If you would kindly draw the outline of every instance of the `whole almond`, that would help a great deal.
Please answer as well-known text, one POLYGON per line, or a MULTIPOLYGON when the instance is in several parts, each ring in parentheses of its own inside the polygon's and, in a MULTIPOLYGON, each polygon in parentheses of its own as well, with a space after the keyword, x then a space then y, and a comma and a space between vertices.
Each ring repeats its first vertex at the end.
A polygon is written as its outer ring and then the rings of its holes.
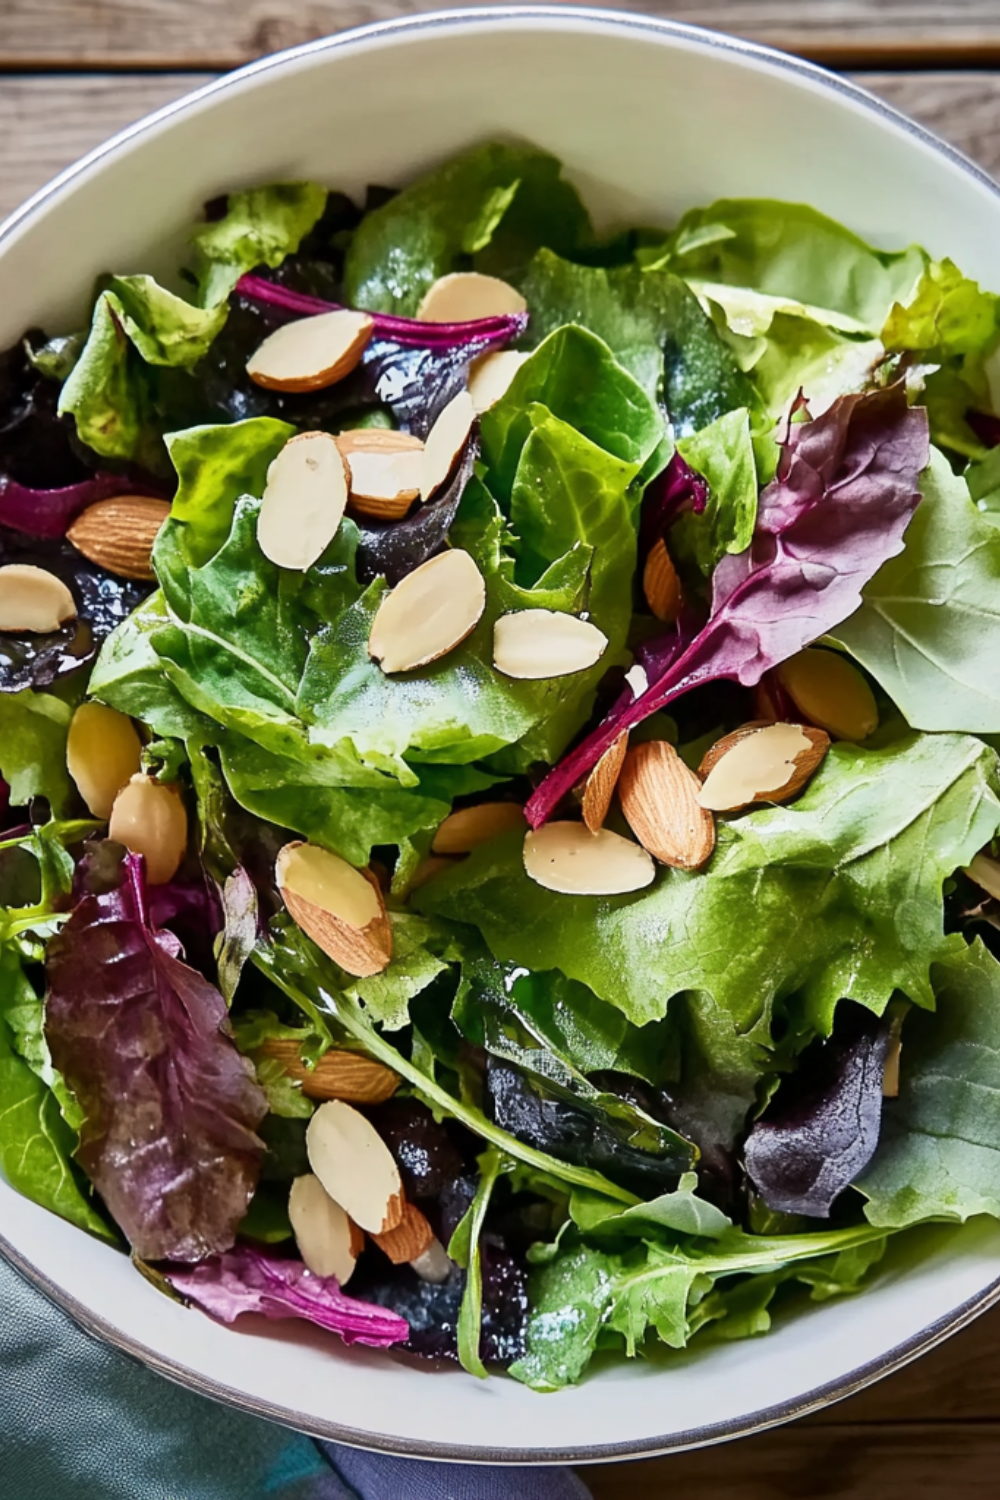
POLYGON ((359 870, 327 850, 295 840, 282 848, 276 862, 276 879, 284 904, 297 925, 335 962, 352 975, 369 978, 386 968, 392 956, 392 935, 379 882, 369 870, 359 870))
POLYGON ((992 898, 1000 901, 1000 862, 983 852, 978 852, 965 869, 965 874, 992 898))
POLYGON ((170 510, 169 502, 145 496, 123 495, 94 503, 83 511, 68 529, 67 538, 85 558, 117 575, 134 580, 151 581, 155 576, 151 558, 154 541, 170 510))
POLYGON ((664 541, 661 537, 656 541, 648 554, 643 574, 643 589, 647 604, 655 617, 662 621, 672 623, 677 619, 682 603, 682 595, 680 581, 664 541))
POLYGON ((433 1229, 419 1208, 407 1201, 404 1205, 401 1219, 396 1227, 384 1233, 373 1233, 371 1238, 395 1265, 404 1264, 417 1259, 427 1251, 435 1238, 433 1229))
POLYGON ((272 1038, 265 1041, 260 1050, 263 1055, 279 1062, 288 1076, 301 1084, 302 1093, 307 1097, 318 1100, 340 1099, 353 1104, 374 1104, 383 1102, 394 1094, 401 1081, 397 1074, 380 1063, 359 1053, 333 1049, 323 1054, 314 1066, 309 1067, 302 1060, 298 1045, 292 1038, 272 1038))
POLYGON ((618 783, 619 798, 624 815, 643 846, 660 862, 678 868, 697 871, 710 858, 715 846, 715 826, 712 813, 701 806, 698 799, 702 784, 667 741, 648 741, 628 750, 618 783))
POLYGON ((628 747, 628 732, 624 731, 603 754, 584 782, 581 795, 581 810, 584 823, 591 832, 595 832, 602 827, 608 813, 628 747))
POLYGON ((801 791, 822 762, 830 745, 829 736, 821 729, 782 722, 760 724, 752 722, 727 735, 709 749, 697 769, 704 782, 698 798, 702 806, 717 812, 735 812, 757 803, 784 803, 801 791))

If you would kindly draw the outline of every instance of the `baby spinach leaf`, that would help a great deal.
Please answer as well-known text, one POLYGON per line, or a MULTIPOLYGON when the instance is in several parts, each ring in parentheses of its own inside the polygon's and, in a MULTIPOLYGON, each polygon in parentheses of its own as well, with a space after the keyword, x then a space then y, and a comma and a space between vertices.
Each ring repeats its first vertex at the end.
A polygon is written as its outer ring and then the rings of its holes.
POLYGON ((25 806, 35 795, 47 798, 54 815, 61 815, 72 793, 66 767, 66 742, 71 710, 66 702, 49 694, 26 691, 0 695, 0 775, 9 784, 11 804, 25 806))
POLYGON ((1000 731, 1000 683, 996 668, 1000 646, 1000 533, 976 512, 962 479, 954 476, 945 457, 933 451, 930 468, 921 476, 922 501, 907 529, 902 552, 888 560, 863 589, 863 605, 831 633, 874 676, 914 727, 928 730, 959 729, 986 734, 1000 731))
POLYGON ((902 1035, 899 1098, 885 1101, 881 1142, 872 1163, 856 1185, 868 1200, 865 1215, 874 1225, 895 1229, 934 1217, 961 1221, 982 1212, 1000 1217, 1000 967, 978 938, 973 945, 941 958, 932 969, 936 999, 935 1012, 908 1012, 902 1035))
POLYGON ((262 265, 274 268, 298 248, 303 238, 321 218, 329 195, 327 189, 312 182, 290 182, 258 187, 228 195, 224 215, 196 228, 190 237, 195 249, 195 268, 198 276, 200 305, 208 309, 224 302, 242 274, 262 265))
POLYGON ((704 577, 709 577, 724 553, 741 553, 750 545, 757 511, 757 478, 749 412, 744 408, 737 408, 678 443, 678 450, 685 461, 708 482, 708 498, 702 513, 686 511, 671 530, 671 552, 676 561, 691 560, 704 577))

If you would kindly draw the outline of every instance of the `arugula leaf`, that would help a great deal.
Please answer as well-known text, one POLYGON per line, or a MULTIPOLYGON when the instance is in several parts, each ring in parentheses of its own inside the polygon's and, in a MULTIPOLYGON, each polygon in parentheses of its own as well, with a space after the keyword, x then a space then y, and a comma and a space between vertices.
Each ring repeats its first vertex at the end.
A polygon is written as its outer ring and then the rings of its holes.
POLYGON ((902 1039, 899 1098, 884 1102, 881 1142, 869 1168, 855 1185, 868 1199, 865 1210, 868 1221, 884 1228, 901 1228, 933 1217, 961 1221, 984 1212, 1000 1218, 1000 965, 978 938, 972 946, 942 958, 932 969, 937 1006, 933 1013, 911 1011, 906 1018, 902 1039))
POLYGON ((719 1238, 731 1225, 730 1219, 715 1206, 697 1195, 697 1173, 689 1172, 680 1177, 677 1188, 645 1203, 624 1210, 580 1189, 574 1190, 570 1200, 570 1212, 573 1222, 589 1237, 604 1241, 623 1237, 653 1240, 686 1235, 702 1238, 719 1238))
POLYGON ((944 456, 933 450, 930 467, 921 478, 922 500, 905 534, 903 552, 885 562, 863 590, 863 605, 831 634, 872 674, 914 727, 928 730, 955 729, 984 733, 1000 731, 1000 685, 995 667, 1000 647, 1000 533, 977 513, 962 479, 954 476, 944 456))
POLYGON ((663 869, 647 893, 615 898, 571 897, 543 890, 524 874, 519 836, 494 840, 414 894, 414 904, 422 911, 478 926, 496 957, 542 970, 556 969, 581 982, 639 1026, 664 1015, 669 997, 685 990, 708 991, 743 1035, 765 1030, 773 1000, 798 993, 796 1004, 819 1032, 828 1033, 836 1003, 849 997, 880 1014, 897 988, 925 1007, 934 1005, 928 966, 955 944, 943 934, 942 883, 992 837, 1000 821, 996 754, 975 738, 940 735, 909 737, 877 751, 836 744, 802 797, 789 806, 754 812, 721 828, 717 853, 702 874, 663 869))
POLYGON ((178 542, 190 566, 198 567, 209 561, 223 546, 230 533, 237 499, 244 494, 262 497, 269 465, 296 430, 291 424, 268 417, 259 417, 229 424, 201 426, 165 435, 167 449, 179 481, 170 512, 173 520, 183 526, 178 542))
POLYGON ((191 235, 199 284, 199 305, 208 309, 224 302, 242 274, 262 265, 274 268, 293 252, 322 215, 329 194, 326 188, 312 182, 289 182, 260 187, 228 194, 224 216, 196 228, 191 235))
POLYGON ((422 178, 365 216, 353 237, 345 259, 344 296, 347 303, 375 311, 414 315, 424 293, 437 277, 469 267, 473 256, 479 269, 501 277, 513 275, 540 245, 568 254, 591 239, 590 221, 574 188, 561 180, 559 160, 535 148, 493 143, 468 150, 422 178))
POLYGON ((738 407, 677 444, 678 450, 685 461, 708 482, 709 495, 703 513, 685 512, 671 529, 671 551, 676 561, 691 560, 704 577, 709 577, 724 553, 742 553, 751 543, 757 511, 757 479, 749 410, 738 407))
POLYGON ((61 815, 69 801, 71 789, 66 767, 66 742, 71 710, 67 703, 53 695, 26 690, 17 693, 0 695, 0 775, 10 786, 10 800, 14 806, 24 806, 35 796, 46 796, 54 815, 61 815))
POLYGON ((492 1149, 478 1158, 479 1179, 472 1203, 454 1231, 447 1247, 449 1257, 467 1272, 457 1327, 457 1344, 459 1360, 465 1370, 481 1379, 488 1378, 480 1353, 482 1313, 482 1284, 481 1235, 493 1190, 502 1172, 511 1170, 514 1163, 503 1158, 497 1150, 492 1149))

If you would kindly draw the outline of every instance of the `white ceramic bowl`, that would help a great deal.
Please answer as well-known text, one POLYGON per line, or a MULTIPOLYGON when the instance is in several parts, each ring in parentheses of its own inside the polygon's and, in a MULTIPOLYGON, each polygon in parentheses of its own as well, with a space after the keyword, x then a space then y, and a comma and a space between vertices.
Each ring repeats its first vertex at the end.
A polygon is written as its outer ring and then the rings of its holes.
MULTIPOLYGON (((378 25, 313 44, 255 64, 154 115, 91 155, 27 204, 0 232, 0 338, 7 345, 30 324, 70 328, 83 312, 94 275, 104 270, 172 272, 181 255, 184 232, 204 200, 228 188, 286 177, 312 177, 356 193, 370 181, 399 183, 466 145, 494 136, 523 137, 558 154, 601 222, 669 222, 687 206, 734 194, 807 200, 888 249, 916 239, 994 287, 1000 229, 1000 189, 960 155, 854 86, 779 54, 665 21, 561 7, 455 12, 378 25)), ((429 1371, 386 1355, 344 1350, 334 1338, 302 1326, 245 1321, 233 1332, 167 1300, 136 1275, 125 1258, 24 1200, 0 1180, 0 1248, 83 1324, 183 1384, 312 1433, 411 1455, 522 1463, 625 1457, 708 1443, 789 1419, 857 1389, 937 1343, 1000 1297, 1000 1226, 985 1221, 926 1235, 918 1262, 890 1266, 861 1297, 810 1307, 760 1340, 699 1348, 658 1361, 607 1364, 578 1388, 542 1397, 503 1377, 481 1383, 457 1370, 429 1371)))

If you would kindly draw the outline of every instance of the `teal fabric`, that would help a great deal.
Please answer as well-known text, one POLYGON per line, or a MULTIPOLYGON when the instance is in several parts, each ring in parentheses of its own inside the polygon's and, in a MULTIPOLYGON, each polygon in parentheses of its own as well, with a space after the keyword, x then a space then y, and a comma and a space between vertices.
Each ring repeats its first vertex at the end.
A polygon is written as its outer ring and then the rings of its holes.
POLYGON ((306 1437, 187 1392, 86 1334, 0 1258, 0 1500, 588 1500, 588 1490, 566 1469, 479 1469, 461 1465, 427 1464, 362 1453, 332 1444, 317 1445, 306 1437))

